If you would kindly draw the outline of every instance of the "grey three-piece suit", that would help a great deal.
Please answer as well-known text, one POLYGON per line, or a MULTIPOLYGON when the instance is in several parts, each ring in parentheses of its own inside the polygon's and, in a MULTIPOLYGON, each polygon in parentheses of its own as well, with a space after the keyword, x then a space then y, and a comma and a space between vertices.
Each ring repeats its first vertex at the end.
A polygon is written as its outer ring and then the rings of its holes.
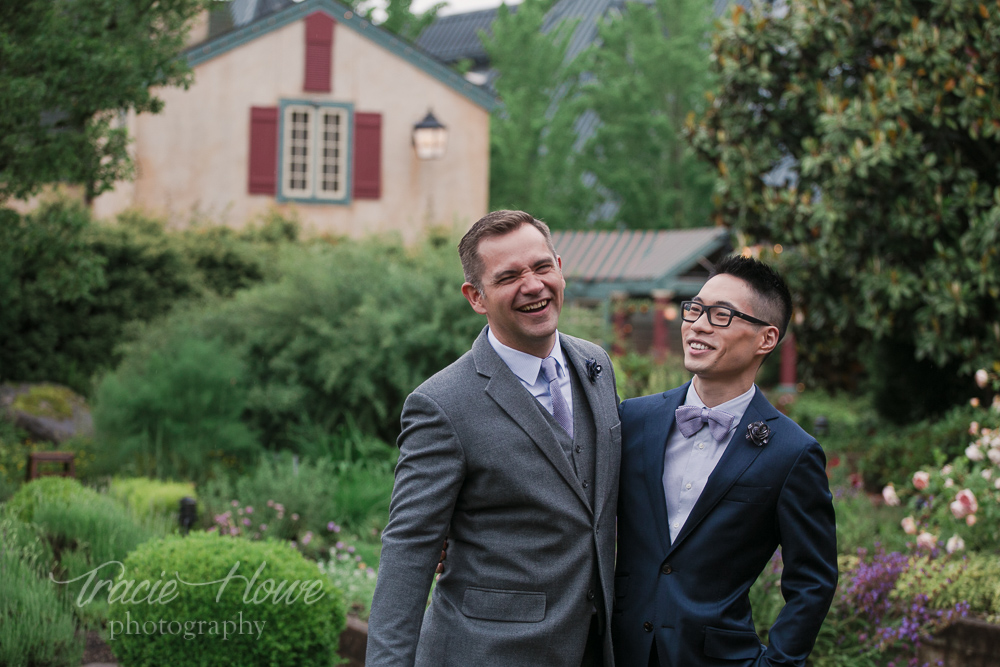
POLYGON ((620 429, 613 371, 606 353, 594 344, 561 334, 562 349, 572 370, 574 437, 572 441, 494 351, 484 329, 469 352, 417 388, 408 398, 403 409, 399 457, 388 525, 383 532, 379 575, 371 611, 366 665, 483 667, 552 666, 580 667, 593 614, 604 633, 603 654, 607 666, 613 662, 608 621, 613 594, 615 521, 620 455, 620 429), (445 536, 450 539, 445 568, 425 612, 427 595, 445 536), (604 369, 600 376, 587 370, 596 364, 604 369))

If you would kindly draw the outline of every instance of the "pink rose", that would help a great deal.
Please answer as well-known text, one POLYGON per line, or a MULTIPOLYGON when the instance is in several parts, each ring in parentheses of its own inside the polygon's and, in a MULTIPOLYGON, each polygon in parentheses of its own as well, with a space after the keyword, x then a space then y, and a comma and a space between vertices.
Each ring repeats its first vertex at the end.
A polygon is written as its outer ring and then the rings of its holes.
POLYGON ((972 461, 976 462, 983 461, 985 457, 981 449, 977 445, 973 444, 967 447, 965 451, 966 456, 972 461))
POLYGON ((975 514, 969 514, 969 515, 965 517, 965 519, 966 523, 969 527, 974 526, 977 521, 977 518, 975 514))
POLYGON ((975 374, 975 381, 977 385, 981 388, 985 388, 988 381, 988 372, 984 369, 978 369, 975 374))
POLYGON ((996 465, 1000 465, 1000 449, 991 447, 989 451, 987 452, 987 456, 992 464, 996 465))
POLYGON ((922 471, 918 471, 913 474, 912 483, 917 490, 923 490, 928 487, 930 479, 929 473, 922 471))
POLYGON ((912 516, 908 516, 901 520, 901 525, 904 531, 908 535, 916 535, 917 529, 916 522, 912 516))
POLYGON ((882 492, 882 495, 886 505, 892 506, 896 506, 900 505, 900 500, 896 493, 893 485, 891 484, 885 486, 882 492))
POLYGON ((918 547, 930 549, 936 547, 937 540, 935 536, 927 532, 922 532, 917 538, 916 542, 918 547))
POLYGON ((949 507, 956 519, 963 519, 975 513, 978 509, 978 503, 974 494, 970 489, 962 489, 956 496, 955 500, 951 503, 949 507))
MULTIPOLYGON (((978 434, 980 426, 977 421, 971 422, 968 430, 969 434, 974 436, 978 434)), ((977 407, 976 405, 972 407, 977 407)))
POLYGON ((946 549, 949 554, 956 552, 965 548, 965 544, 963 540, 958 535, 954 535, 946 542, 946 549))

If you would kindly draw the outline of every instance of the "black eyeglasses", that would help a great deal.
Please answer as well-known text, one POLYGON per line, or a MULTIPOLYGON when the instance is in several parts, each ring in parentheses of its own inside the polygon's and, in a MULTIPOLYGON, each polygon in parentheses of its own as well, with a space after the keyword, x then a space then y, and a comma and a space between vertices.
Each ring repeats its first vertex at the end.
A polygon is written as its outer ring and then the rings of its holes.
POLYGON ((692 323, 698 320, 703 313, 707 312, 708 321, 712 326, 722 328, 730 326, 734 316, 752 323, 767 326, 773 326, 767 322, 745 314, 729 307, 718 305, 709 306, 695 301, 683 301, 681 304, 683 321, 692 323))

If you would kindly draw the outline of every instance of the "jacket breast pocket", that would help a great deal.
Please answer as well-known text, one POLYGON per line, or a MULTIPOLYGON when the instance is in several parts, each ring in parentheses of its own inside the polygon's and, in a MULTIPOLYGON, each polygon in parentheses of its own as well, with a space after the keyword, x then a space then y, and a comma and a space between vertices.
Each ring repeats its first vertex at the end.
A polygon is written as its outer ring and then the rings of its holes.
POLYGON ((735 485, 726 493, 722 500, 752 504, 762 504, 766 502, 771 492, 771 487, 762 487, 735 485))
POLYGON ((512 622, 540 622, 545 618, 546 598, 544 593, 468 587, 464 593, 461 612, 467 617, 485 620, 512 622))
POLYGON ((743 660, 757 658, 764 648, 755 632, 749 631, 737 631, 706 627, 705 632, 704 652, 706 656, 720 659, 743 660))

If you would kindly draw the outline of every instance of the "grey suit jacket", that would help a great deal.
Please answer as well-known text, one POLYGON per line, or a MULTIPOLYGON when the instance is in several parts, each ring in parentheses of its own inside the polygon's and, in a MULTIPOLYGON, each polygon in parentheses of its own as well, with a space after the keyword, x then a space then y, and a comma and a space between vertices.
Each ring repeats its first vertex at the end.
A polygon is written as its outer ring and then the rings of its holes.
MULTIPOLYGON (((593 609, 595 553, 604 603, 603 618, 610 618, 621 437, 613 370, 605 351, 591 343, 561 334, 562 347, 590 404, 596 432, 594 508, 538 404, 492 348, 483 329, 471 351, 418 387, 404 403, 398 462, 388 524, 384 531, 378 579, 370 616, 366 666, 484 667, 549 666, 580 667, 593 609), (446 566, 425 612, 427 596, 445 535, 450 538, 446 566), (594 358, 604 372, 591 382, 585 360, 594 358)), ((605 665, 613 665, 610 632, 604 631, 605 665)))

